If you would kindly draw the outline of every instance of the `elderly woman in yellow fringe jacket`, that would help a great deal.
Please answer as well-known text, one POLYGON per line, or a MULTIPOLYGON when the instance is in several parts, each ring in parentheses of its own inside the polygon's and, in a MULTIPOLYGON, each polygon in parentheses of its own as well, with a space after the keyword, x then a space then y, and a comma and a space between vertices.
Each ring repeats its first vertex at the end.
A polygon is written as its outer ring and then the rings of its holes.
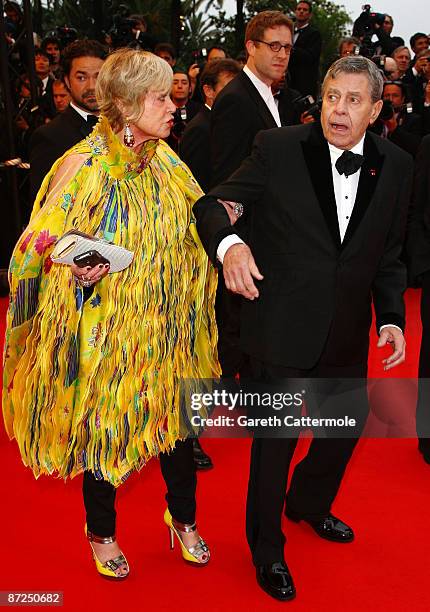
POLYGON ((213 307, 216 279, 197 235, 191 209, 201 191, 189 171, 163 140, 171 130, 174 107, 169 97, 173 73, 165 61, 144 51, 123 49, 111 54, 100 71, 96 92, 102 114, 92 133, 57 161, 45 179, 36 200, 30 223, 14 250, 10 266, 11 301, 8 315, 4 367, 3 409, 7 433, 18 442, 23 461, 36 475, 53 473, 65 478, 84 472, 83 490, 87 521, 85 529, 99 574, 119 581, 127 576, 130 568, 115 539, 115 490, 133 470, 141 468, 150 458, 159 455, 167 490, 164 520, 170 531, 172 545, 177 536, 184 559, 200 565, 208 563, 210 552, 195 526, 195 497, 196 481, 191 442, 181 421, 180 383, 182 379, 210 378, 219 374, 216 356, 216 330, 213 307), (122 272, 109 274, 106 266, 82 268, 53 263, 50 256, 56 240, 73 228, 112 242, 135 252, 132 264, 122 272))

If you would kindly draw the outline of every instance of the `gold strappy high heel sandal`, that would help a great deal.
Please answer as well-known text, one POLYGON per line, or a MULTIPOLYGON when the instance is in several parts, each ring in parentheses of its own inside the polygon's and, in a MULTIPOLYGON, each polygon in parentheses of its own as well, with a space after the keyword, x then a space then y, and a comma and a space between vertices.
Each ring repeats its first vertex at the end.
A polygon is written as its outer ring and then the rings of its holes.
POLYGON ((128 563, 125 557, 122 553, 113 559, 110 559, 103 563, 97 557, 93 547, 92 542, 103 544, 109 544, 115 542, 116 540, 115 536, 109 537, 101 537, 94 534, 88 530, 85 524, 85 533, 91 547, 93 556, 97 570, 102 577, 113 580, 122 580, 128 577, 129 573, 129 568, 128 563), (127 568, 127 573, 118 575, 115 573, 123 564, 127 568))
POLYGON ((187 562, 201 565, 205 565, 209 562, 210 556, 210 552, 208 547, 202 538, 200 537, 196 545, 187 548, 182 540, 180 532, 190 533, 196 531, 196 523, 191 525, 178 522, 171 515, 167 507, 164 516, 164 521, 169 530, 170 538, 170 548, 174 549, 174 537, 176 536, 180 545, 183 559, 187 562))

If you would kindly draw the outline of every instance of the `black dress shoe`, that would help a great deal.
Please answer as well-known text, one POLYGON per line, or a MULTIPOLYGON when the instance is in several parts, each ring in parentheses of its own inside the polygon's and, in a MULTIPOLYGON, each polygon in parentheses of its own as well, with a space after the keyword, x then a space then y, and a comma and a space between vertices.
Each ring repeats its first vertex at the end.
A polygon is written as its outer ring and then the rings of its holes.
POLYGON ((354 534, 353 529, 336 517, 331 514, 329 514, 321 520, 310 520, 303 518, 288 510, 284 512, 288 518, 296 522, 300 522, 302 520, 309 524, 320 537, 331 541, 343 543, 348 543, 354 541, 354 534))
POLYGON ((256 572, 257 582, 264 591, 276 599, 282 601, 287 601, 293 599, 296 594, 294 583, 288 568, 285 562, 279 562, 269 565, 256 566, 256 572))
POLYGON ((430 464, 430 439, 426 438, 427 439, 419 439, 418 448, 419 452, 422 454, 424 461, 428 464, 430 464))
POLYGON ((193 456, 195 465, 197 470, 205 470, 213 468, 213 464, 211 459, 203 450, 198 439, 194 437, 193 442, 193 456))

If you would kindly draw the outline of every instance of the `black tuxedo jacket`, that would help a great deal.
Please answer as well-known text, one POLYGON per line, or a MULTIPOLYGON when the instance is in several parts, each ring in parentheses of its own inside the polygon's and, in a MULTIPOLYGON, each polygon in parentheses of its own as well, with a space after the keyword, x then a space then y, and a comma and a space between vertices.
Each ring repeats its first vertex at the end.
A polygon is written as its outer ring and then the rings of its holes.
POLYGON ((426 272, 430 271, 430 135, 423 138, 415 163, 415 168, 414 185, 411 212, 407 234, 406 248, 408 259, 408 265, 410 278, 413 285, 420 285, 420 277, 426 272))
POLYGON ((318 363, 324 350, 324 362, 334 365, 353 365, 367 361, 372 297, 379 326, 390 323, 404 327, 404 307, 402 295, 406 286, 406 270, 399 258, 402 247, 412 175, 412 161, 410 156, 391 143, 371 134, 366 135, 364 147, 365 160, 362 167, 355 205, 344 240, 340 240, 329 150, 319 125, 313 124, 266 131, 257 136, 252 154, 229 180, 213 189, 194 206, 199 234, 210 258, 215 263, 217 247, 224 237, 237 232, 230 224, 226 211, 216 198, 242 202, 250 213, 248 243, 264 279, 258 283, 260 297, 253 301, 242 299, 240 342, 244 352, 268 363, 309 370, 318 363))
POLYGON ((265 102, 247 75, 242 71, 218 94, 211 112, 211 164, 212 172, 210 184, 215 185, 229 177, 240 165, 245 158, 250 154, 255 136, 259 131, 276 127, 276 123, 265 102))
POLYGON ((208 191, 210 178, 210 115, 211 111, 205 106, 188 124, 185 130, 179 145, 179 156, 188 166, 204 192, 208 191))
POLYGON ((34 131, 30 141, 30 175, 31 201, 34 201, 35 198, 44 178, 56 160, 63 155, 66 151, 88 135, 92 131, 92 127, 88 124, 82 116, 69 106, 64 112, 59 114, 50 122, 34 131))
POLYGON ((293 51, 290 58, 288 70, 290 77, 290 86, 294 89, 298 90, 303 96, 311 94, 316 100, 318 89, 319 65, 322 43, 321 33, 311 25, 309 25, 301 31, 294 45, 293 51))
POLYGON ((300 125, 300 114, 294 104, 294 100, 302 96, 299 92, 288 87, 286 87, 277 94, 278 102, 278 108, 282 126, 295 125, 300 125))

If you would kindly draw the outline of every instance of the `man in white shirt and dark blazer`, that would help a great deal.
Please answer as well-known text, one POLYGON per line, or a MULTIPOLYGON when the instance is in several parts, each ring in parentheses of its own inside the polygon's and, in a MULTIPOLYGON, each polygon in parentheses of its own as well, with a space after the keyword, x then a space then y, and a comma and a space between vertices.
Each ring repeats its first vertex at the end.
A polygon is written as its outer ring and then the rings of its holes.
MULTIPOLYGON (((285 14, 278 11, 263 11, 252 18, 246 28, 245 37, 248 59, 245 67, 218 95, 210 113, 211 127, 211 169, 210 186, 216 185, 228 178, 251 152, 252 144, 256 135, 260 131, 281 126, 280 115, 270 86, 282 78, 287 70, 292 44, 293 23, 285 14)), ((238 331, 240 302, 237 297, 226 291, 220 276, 217 294, 216 311, 219 334, 218 350, 223 376, 232 378, 243 369, 245 359, 238 345, 238 331)), ((246 226, 246 214, 240 221, 242 227, 246 226)))
MULTIPOLYGON (((334 63, 324 79, 321 123, 263 131, 256 137, 252 154, 228 180, 214 188, 194 206, 199 234, 211 260, 222 267, 227 288, 243 297, 240 318, 240 347, 249 358, 251 379, 267 383, 295 378, 366 379, 372 301, 374 306, 380 347, 390 342, 393 352, 383 360, 386 370, 405 360, 403 293, 406 287, 406 271, 399 258, 402 248, 412 174, 412 158, 393 144, 365 130, 376 120, 381 108, 382 76, 373 63, 365 58, 349 56, 334 63), (232 223, 235 214, 228 204, 217 200, 242 203, 249 216, 248 233, 243 235, 232 223)), ((352 542, 354 530, 330 512, 346 467, 365 422, 368 411, 365 384, 361 385, 356 438, 313 439, 307 456, 296 466, 285 498, 289 466, 296 443, 296 438, 253 438, 247 508, 247 536, 256 568, 258 584, 270 595, 285 602, 295 596, 295 587, 283 555, 285 539, 280 525, 283 509, 291 520, 307 522, 319 536, 337 542, 352 542)))

